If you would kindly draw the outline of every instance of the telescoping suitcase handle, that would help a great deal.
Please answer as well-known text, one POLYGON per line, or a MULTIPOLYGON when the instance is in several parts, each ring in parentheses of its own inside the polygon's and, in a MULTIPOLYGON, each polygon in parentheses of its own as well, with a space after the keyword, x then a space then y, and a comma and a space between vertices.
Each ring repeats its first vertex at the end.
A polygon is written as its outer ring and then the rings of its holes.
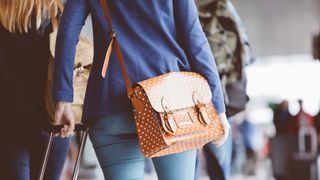
MULTIPOLYGON (((74 169, 73 171, 72 180, 76 180, 78 176, 79 170, 80 162, 84 149, 88 134, 89 128, 88 126, 81 124, 76 124, 75 127, 75 131, 83 131, 80 144, 79 153, 78 153, 74 169)), ((48 160, 50 153, 53 140, 54 136, 55 133, 60 131, 63 126, 64 125, 55 125, 57 126, 52 126, 50 132, 49 140, 47 145, 45 154, 42 162, 41 169, 38 180, 43 180, 48 160)))

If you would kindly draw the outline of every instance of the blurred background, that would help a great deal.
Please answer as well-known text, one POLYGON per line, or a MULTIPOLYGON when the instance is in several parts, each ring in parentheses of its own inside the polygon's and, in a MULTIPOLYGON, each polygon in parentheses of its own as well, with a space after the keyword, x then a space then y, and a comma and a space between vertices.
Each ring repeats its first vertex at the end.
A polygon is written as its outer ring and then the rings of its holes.
MULTIPOLYGON (((254 60, 248 62, 244 69, 247 76, 247 94, 250 99, 246 106, 244 111, 237 114, 231 118, 232 128, 232 147, 231 180, 251 180, 293 179, 308 180, 320 179, 320 175, 318 159, 319 153, 319 139, 320 119, 319 115, 320 105, 320 72, 319 55, 315 52, 319 50, 319 46, 314 46, 315 42, 314 37, 320 33, 320 0, 231 0, 234 6, 242 20, 250 45, 254 60)), ((79 179, 103 179, 102 175, 93 151, 92 146, 88 141, 80 170, 79 179)), ((203 180, 210 179, 206 170, 206 157, 201 150, 199 156, 200 167, 198 179, 203 180)), ((76 155, 76 142, 71 150, 69 158, 65 168, 64 179, 68 178, 72 172, 72 164, 76 155)), ((151 165, 146 165, 146 179, 157 179, 151 165)), ((92 31, 89 17, 83 32, 92 40, 92 31)))

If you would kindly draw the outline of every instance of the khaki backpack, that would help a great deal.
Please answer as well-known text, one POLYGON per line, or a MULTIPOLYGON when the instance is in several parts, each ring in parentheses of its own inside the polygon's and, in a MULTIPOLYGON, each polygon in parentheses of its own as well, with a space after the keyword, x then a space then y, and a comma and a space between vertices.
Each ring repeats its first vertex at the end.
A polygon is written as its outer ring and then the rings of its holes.
POLYGON ((245 106, 249 99, 246 93, 246 86, 247 82, 246 75, 244 71, 244 65, 252 61, 252 53, 241 21, 237 13, 231 3, 227 0, 195 0, 198 9, 200 21, 209 43, 215 59, 221 80, 223 91, 224 91, 225 103, 227 107, 227 115, 231 116, 245 109, 245 106))

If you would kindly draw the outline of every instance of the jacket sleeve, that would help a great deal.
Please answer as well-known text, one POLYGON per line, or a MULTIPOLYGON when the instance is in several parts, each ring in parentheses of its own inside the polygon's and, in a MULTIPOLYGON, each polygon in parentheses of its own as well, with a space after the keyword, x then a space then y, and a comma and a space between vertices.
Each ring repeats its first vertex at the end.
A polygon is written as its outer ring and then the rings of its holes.
POLYGON ((225 112, 225 107, 222 89, 218 72, 214 58, 212 53, 207 39, 202 29, 198 16, 198 14, 194 0, 173 0, 174 4, 174 13, 177 32, 177 38, 187 55, 193 70, 203 75, 207 79, 211 89, 212 93, 212 100, 215 107, 218 113, 221 113, 225 112))
POLYGON ((53 100, 58 101, 73 102, 73 70, 75 55, 76 46, 79 40, 80 33, 88 15, 88 10, 86 0, 68 0, 65 6, 61 19, 57 36, 55 56, 54 74, 53 95, 53 100))

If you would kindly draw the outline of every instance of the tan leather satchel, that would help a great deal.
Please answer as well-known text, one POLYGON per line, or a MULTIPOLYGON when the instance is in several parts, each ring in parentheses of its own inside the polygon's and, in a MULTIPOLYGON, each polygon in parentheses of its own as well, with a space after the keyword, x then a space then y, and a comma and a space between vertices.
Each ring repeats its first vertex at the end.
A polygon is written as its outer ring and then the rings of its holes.
MULTIPOLYGON (((200 148, 208 142, 219 140, 224 134, 224 128, 212 103, 212 96, 210 88, 206 79, 197 73, 191 72, 172 72, 139 82, 132 87, 126 69, 121 51, 115 33, 112 31, 110 35, 111 40, 107 51, 101 76, 105 77, 106 71, 113 46, 115 48, 127 89, 128 96, 132 103, 135 122, 138 136, 142 152, 147 157, 156 157, 185 151, 200 148)), ((112 29, 112 26, 108 12, 108 8, 105 0, 100 0, 108 26, 112 29)))

